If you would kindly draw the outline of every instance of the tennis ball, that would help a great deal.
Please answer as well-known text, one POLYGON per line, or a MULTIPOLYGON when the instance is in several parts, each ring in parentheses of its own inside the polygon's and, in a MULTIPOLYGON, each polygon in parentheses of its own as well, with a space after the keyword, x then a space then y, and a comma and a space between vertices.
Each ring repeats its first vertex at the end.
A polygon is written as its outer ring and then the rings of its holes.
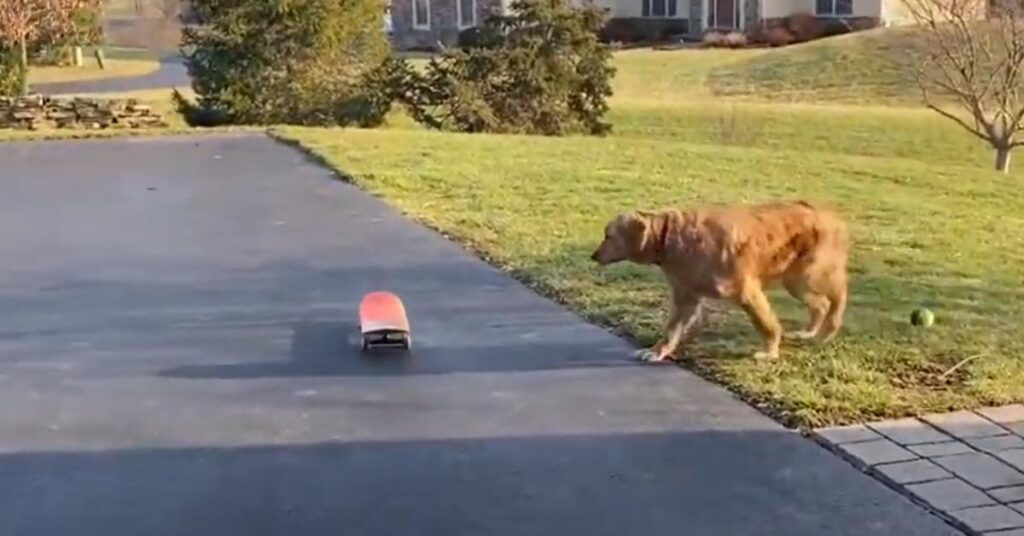
POLYGON ((924 308, 914 309, 911 315, 911 323, 916 326, 930 327, 934 324, 935 318, 934 313, 928 309, 924 308))

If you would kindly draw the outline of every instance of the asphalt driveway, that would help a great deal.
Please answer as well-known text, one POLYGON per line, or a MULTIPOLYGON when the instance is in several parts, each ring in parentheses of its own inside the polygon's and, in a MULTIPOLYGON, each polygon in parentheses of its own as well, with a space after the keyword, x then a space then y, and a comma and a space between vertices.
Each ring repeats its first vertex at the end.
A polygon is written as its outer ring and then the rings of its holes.
POLYGON ((0 144, 0 489, 0 534, 13 536, 492 535, 927 535, 956 534, 944 523, 819 447, 680 368, 634 364, 627 344, 547 301, 435 234, 402 218, 378 200, 336 180, 295 151, 256 134, 207 137, 0 144), (402 294, 410 314, 416 344, 414 356, 362 356, 353 337, 356 305, 363 292, 383 288, 402 294))
POLYGON ((168 88, 168 96, 171 88, 180 87, 188 87, 191 82, 188 72, 183 60, 180 56, 171 55, 161 58, 159 68, 154 72, 140 76, 130 76, 88 80, 32 84, 29 90, 33 93, 52 95, 65 94, 127 92, 152 89, 168 88))

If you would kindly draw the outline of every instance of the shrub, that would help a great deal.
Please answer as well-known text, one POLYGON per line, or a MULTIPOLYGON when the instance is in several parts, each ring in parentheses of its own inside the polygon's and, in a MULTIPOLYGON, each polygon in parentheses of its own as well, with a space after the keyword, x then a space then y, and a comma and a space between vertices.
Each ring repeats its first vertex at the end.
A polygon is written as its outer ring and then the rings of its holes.
POLYGON ((746 33, 747 42, 753 44, 755 43, 760 44, 766 42, 766 33, 767 29, 765 23, 762 21, 757 21, 748 26, 746 33))
POLYGON ((496 46, 449 50, 441 57, 431 59, 423 73, 412 70, 404 62, 389 68, 392 91, 406 106, 417 122, 436 129, 452 129, 467 132, 500 132, 557 135, 573 133, 605 134, 611 127, 603 120, 611 90, 610 80, 614 73, 609 48, 598 41, 597 34, 603 23, 603 12, 591 7, 574 8, 561 0, 515 0, 508 15, 492 14, 483 25, 500 38, 496 46))
POLYGON ((702 37, 702 45, 706 47, 719 47, 725 45, 725 35, 720 32, 714 31, 707 31, 702 37))
POLYGON ((730 48, 741 48, 747 46, 747 37, 742 33, 733 31, 726 34, 723 38, 723 45, 730 48))
POLYGON ((651 33, 640 28, 633 21, 623 18, 612 18, 599 30, 598 34, 601 41, 605 43, 612 43, 614 42, 627 43, 649 40, 651 33))
POLYGON ((5 47, 0 43, 0 96, 18 96, 22 94, 25 87, 25 70, 20 61, 20 54, 15 47, 5 47))
POLYGON ((819 23, 818 33, 818 37, 828 37, 845 34, 854 31, 854 28, 848 20, 835 18, 837 19, 830 19, 819 23))
POLYGON ((388 44, 380 26, 384 6, 377 0, 192 0, 190 13, 197 24, 183 30, 182 47, 197 99, 192 116, 223 122, 257 124, 282 123, 313 125, 373 125, 384 119, 373 114, 378 107, 365 105, 377 98, 366 93, 375 90, 367 84, 388 56, 388 44))
POLYGON ((457 43, 459 47, 464 49, 477 48, 493 48, 500 45, 502 39, 500 34, 492 27, 480 26, 464 29, 459 33, 457 43))
POLYGON ((813 40, 819 36, 819 23, 816 17, 812 14, 808 12, 799 12, 788 16, 785 20, 786 28, 792 36, 795 42, 803 42, 813 40))
POLYGON ((782 26, 776 26, 769 29, 765 32, 765 43, 773 47, 784 46, 794 42, 794 38, 792 34, 782 26))

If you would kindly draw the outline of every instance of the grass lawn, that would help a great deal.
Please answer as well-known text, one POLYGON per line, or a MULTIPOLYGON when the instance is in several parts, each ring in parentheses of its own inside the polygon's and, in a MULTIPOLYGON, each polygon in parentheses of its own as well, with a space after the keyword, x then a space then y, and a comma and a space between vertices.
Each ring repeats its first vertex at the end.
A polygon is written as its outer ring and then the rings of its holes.
POLYGON ((105 68, 100 69, 93 58, 86 56, 83 67, 63 66, 34 66, 29 71, 28 80, 30 84, 35 84, 78 81, 112 78, 143 76, 154 72, 159 69, 159 64, 156 60, 142 59, 106 59, 105 68))
MULTIPOLYGON (((686 364, 791 425, 816 426, 1024 400, 1024 343, 1016 334, 1024 325, 1024 202, 1018 194, 1022 176, 992 173, 989 150, 950 123, 923 110, 891 104, 913 101, 914 89, 907 81, 894 82, 889 73, 865 68, 857 81, 835 68, 801 91, 799 104, 778 103, 792 98, 788 90, 759 89, 755 99, 721 97, 721 72, 742 73, 750 80, 770 80, 756 65, 789 65, 810 47, 848 47, 859 51, 879 46, 847 38, 785 49, 749 51, 628 51, 615 57, 619 70, 611 115, 616 130, 609 138, 547 138, 426 132, 400 120, 393 128, 374 131, 300 128, 278 128, 276 135, 300 143, 406 213, 458 239, 534 287, 593 320, 650 344, 656 337, 666 310, 666 289, 658 270, 624 265, 600 270, 588 260, 607 219, 620 210, 715 202, 742 202, 801 197, 829 201, 849 218, 854 241, 851 302, 844 334, 833 345, 785 344, 780 362, 757 362, 747 357, 759 340, 743 313, 730 307, 717 307, 686 364), (852 105, 841 88, 887 88, 894 97, 883 106, 852 105), (926 330, 909 326, 909 313, 920 305, 937 312, 937 326, 926 330), (966 358, 972 359, 953 373, 945 373, 966 358)), ((804 323, 804 312, 791 298, 777 291, 772 297, 787 327, 804 323)), ((812 73, 808 66, 792 72, 812 73)))
POLYGON ((709 71, 707 81, 708 90, 716 95, 755 98, 769 97, 776 101, 801 102, 809 100, 824 100, 857 104, 919 104, 920 97, 910 71, 899 68, 920 44, 911 28, 895 28, 855 33, 774 50, 764 50, 735 62, 718 64, 709 71))

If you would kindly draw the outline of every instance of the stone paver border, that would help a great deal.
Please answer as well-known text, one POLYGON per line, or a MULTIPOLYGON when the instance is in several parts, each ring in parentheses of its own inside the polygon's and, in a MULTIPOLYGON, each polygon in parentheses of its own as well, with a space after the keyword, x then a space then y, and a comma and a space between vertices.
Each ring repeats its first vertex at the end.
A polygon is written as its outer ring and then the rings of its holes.
POLYGON ((1003 406, 846 426, 816 429, 812 434, 815 439, 890 486, 925 506, 970 535, 1001 536, 1024 535, 1024 404, 1003 406))

